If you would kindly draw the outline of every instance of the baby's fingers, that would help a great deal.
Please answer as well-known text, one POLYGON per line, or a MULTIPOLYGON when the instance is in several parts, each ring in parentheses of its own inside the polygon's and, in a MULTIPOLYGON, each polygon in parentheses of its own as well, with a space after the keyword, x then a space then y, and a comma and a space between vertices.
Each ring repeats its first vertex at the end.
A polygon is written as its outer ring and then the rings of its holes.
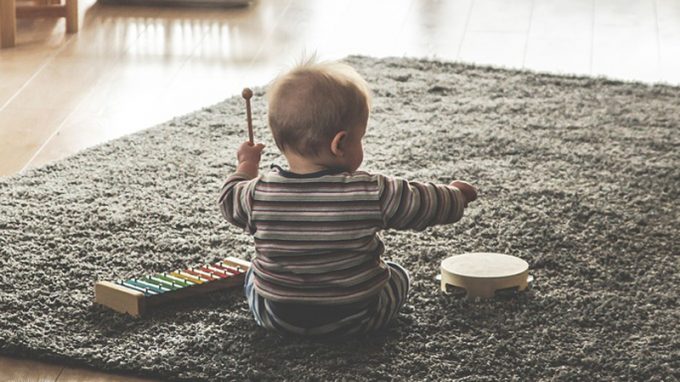
POLYGON ((462 191, 465 196, 467 202, 471 202, 477 200, 477 190, 474 186, 469 183, 464 181, 457 180, 452 182, 451 181, 451 185, 458 188, 462 191))

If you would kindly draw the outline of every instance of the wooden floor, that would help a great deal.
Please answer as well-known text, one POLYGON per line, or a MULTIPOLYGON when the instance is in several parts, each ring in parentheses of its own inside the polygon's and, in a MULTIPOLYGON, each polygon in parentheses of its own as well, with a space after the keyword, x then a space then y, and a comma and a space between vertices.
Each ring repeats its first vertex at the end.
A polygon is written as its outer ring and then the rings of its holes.
MULTIPOLYGON (((133 132, 221 100, 240 91, 241 87, 265 84, 273 75, 306 52, 317 51, 322 58, 338 58, 352 53, 376 56, 422 56, 560 73, 601 74, 623 79, 680 84, 680 0, 258 0, 248 8, 226 10, 104 6, 92 0, 80 0, 81 32, 76 35, 64 36, 64 20, 19 20, 17 48, 0 51, 0 176, 11 175, 65 157, 85 148, 133 132)), ((137 380, 12 358, 0 357, 0 381, 34 381, 137 380)))

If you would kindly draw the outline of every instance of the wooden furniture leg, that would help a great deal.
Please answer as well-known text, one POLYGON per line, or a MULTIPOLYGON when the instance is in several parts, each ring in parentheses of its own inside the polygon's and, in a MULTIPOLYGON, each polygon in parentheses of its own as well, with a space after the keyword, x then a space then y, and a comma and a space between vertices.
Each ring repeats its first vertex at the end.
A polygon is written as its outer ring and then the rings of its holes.
POLYGON ((66 14, 66 33, 77 33, 79 28, 78 21, 78 0, 65 0, 66 14))
MULTIPOLYGON (((56 17, 62 17, 66 18, 66 33, 77 33, 79 28, 78 23, 78 0, 65 0, 64 4, 32 5, 21 5, 16 8, 16 18, 33 18, 56 17)), ((8 0, 0 0, 0 2, 4 2, 8 0)), ((14 4, 15 0, 9 0, 14 4)))
POLYGON ((16 0, 0 0, 0 48, 9 48, 15 46, 16 30, 16 0))
POLYGON ((16 0, 0 0, 0 48, 7 48, 14 47, 16 43, 16 18, 66 17, 66 33, 77 33, 79 29, 78 20, 78 0, 64 0, 63 6, 60 0, 34 0, 32 5, 21 5, 17 7, 16 0))

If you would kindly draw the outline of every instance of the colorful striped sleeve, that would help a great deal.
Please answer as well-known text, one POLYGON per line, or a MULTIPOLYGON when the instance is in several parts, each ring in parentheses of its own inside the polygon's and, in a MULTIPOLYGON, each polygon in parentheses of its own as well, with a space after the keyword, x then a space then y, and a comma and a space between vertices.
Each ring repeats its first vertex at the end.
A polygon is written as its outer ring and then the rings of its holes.
POLYGON ((229 176, 224 183, 221 189, 218 203, 222 214, 227 221, 241 228, 247 229, 253 233, 250 224, 250 219, 252 215, 252 204, 254 187, 259 178, 251 179, 248 175, 237 172, 229 176))
POLYGON ((430 226, 456 222, 463 216, 464 208, 464 197, 461 191, 456 187, 439 184, 415 182, 410 182, 404 179, 379 175, 378 178, 380 194, 380 204, 383 216, 383 228, 422 230, 430 226))

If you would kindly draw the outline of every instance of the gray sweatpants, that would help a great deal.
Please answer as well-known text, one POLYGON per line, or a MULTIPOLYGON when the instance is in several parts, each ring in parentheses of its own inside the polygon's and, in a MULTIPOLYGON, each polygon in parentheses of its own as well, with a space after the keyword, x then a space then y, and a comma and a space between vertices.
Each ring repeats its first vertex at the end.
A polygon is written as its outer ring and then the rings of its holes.
MULTIPOLYGON (((304 327, 288 322, 277 314, 275 304, 258 295, 255 290, 252 267, 247 273, 245 279, 244 291, 250 308, 258 325, 267 329, 279 332, 307 336, 342 336, 356 334, 363 334, 383 329, 393 321, 406 300, 410 287, 410 279, 407 271, 397 263, 386 261, 390 271, 390 279, 377 297, 366 304, 362 304, 355 310, 345 311, 335 319, 313 327, 304 327)), ((333 309, 332 305, 329 309, 333 309)))

